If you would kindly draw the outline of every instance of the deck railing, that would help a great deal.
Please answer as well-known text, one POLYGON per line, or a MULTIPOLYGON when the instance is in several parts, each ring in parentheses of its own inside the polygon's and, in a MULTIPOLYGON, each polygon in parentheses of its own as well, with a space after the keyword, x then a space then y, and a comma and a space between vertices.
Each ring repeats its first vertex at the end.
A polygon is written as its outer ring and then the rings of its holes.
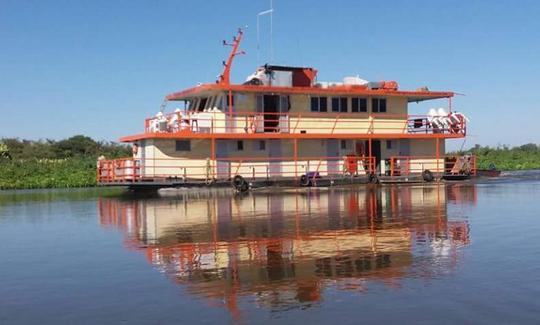
POLYGON ((433 173, 444 175, 449 175, 453 176, 462 175, 476 175, 476 157, 471 155, 467 155, 465 156, 393 156, 385 161, 385 174, 389 176, 402 176, 417 175, 422 173, 427 170, 433 173))
POLYGON ((334 112, 322 113, 293 113, 237 112, 230 114, 219 111, 211 111, 207 112, 176 112, 145 120, 145 133, 177 133, 181 134, 192 133, 203 133, 218 134, 226 133, 241 134, 252 133, 325 134, 457 134, 466 135, 466 121, 462 114, 451 114, 447 116, 408 115, 380 113, 376 114, 360 113, 338 113, 334 112))
POLYGON ((130 158, 98 161, 97 178, 98 183, 122 183, 152 181, 160 180, 167 181, 196 181, 207 182, 230 179, 239 174, 248 180, 254 180, 284 178, 298 179, 303 175, 310 175, 314 177, 324 177, 330 179, 349 176, 367 176, 371 174, 379 174, 392 177, 420 175, 426 171, 430 171, 435 176, 447 176, 476 175, 476 156, 394 156, 382 161, 381 165, 377 166, 375 157, 363 157, 351 155, 336 157, 299 157, 295 160, 291 157, 270 157, 221 158, 216 160, 204 159, 179 159, 173 158, 147 159, 143 160, 130 158))
POLYGON ((97 176, 98 183, 118 183, 152 181, 158 180, 199 181, 211 182, 215 180, 225 180, 230 179, 237 175, 242 175, 246 180, 285 178, 298 179, 303 175, 329 178, 347 176, 365 176, 375 173, 375 158, 349 155, 342 157, 299 157, 295 160, 291 157, 271 157, 221 158, 213 161, 209 159, 182 159, 168 158, 143 160, 130 158, 98 161, 97 176))

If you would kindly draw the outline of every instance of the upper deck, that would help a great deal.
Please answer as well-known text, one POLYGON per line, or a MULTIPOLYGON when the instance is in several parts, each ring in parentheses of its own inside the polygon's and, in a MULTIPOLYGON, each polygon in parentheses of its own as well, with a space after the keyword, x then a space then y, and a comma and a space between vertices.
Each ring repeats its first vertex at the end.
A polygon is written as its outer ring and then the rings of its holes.
POLYGON ((317 69, 306 67, 294 67, 267 65, 260 67, 241 84, 231 84, 230 71, 234 57, 244 52, 237 50, 243 34, 240 29, 232 45, 232 49, 222 74, 216 82, 204 84, 167 95, 165 101, 175 104, 183 101, 184 107, 167 114, 160 112, 154 117, 146 119, 143 133, 125 137, 120 140, 127 142, 153 138, 219 138, 228 139, 253 138, 257 139, 288 138, 361 138, 457 138, 466 136, 466 119, 464 115, 451 112, 451 99, 455 93, 446 91, 429 91, 426 86, 413 91, 398 90, 398 84, 394 81, 369 81, 354 77, 345 77, 342 82, 317 82, 317 69), (408 103, 448 98, 448 114, 443 108, 428 115, 409 115, 408 103))
POLYGON ((337 138, 341 139, 352 138, 358 139, 379 138, 395 139, 400 138, 460 138, 466 136, 466 121, 460 114, 452 114, 446 117, 433 117, 425 115, 405 115, 336 113, 332 114, 316 113, 289 113, 237 112, 229 114, 217 110, 202 112, 174 112, 158 117, 145 119, 144 132, 139 134, 123 137, 121 141, 128 142, 153 138, 196 138, 249 139, 304 138, 308 139, 321 138, 337 138))

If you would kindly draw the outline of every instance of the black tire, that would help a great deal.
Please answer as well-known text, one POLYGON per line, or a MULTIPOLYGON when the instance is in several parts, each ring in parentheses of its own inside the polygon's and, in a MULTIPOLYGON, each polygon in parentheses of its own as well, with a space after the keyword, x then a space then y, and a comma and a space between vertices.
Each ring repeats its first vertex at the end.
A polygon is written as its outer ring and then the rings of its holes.
POLYGON ((374 174, 369 174, 368 179, 369 183, 374 184, 380 183, 379 182, 379 181, 376 175, 374 174))
POLYGON ((241 186, 239 190, 239 192, 243 193, 248 191, 249 189, 249 184, 246 182, 244 182, 241 186))
POLYGON ((249 189, 249 185, 243 177, 239 175, 236 175, 233 179, 232 184, 236 191, 237 190, 239 192, 245 192, 249 189))
POLYGON ((434 176, 432 172, 429 170, 424 170, 422 173, 422 177, 425 182, 432 182, 434 180, 434 176))
POLYGON ((306 186, 311 186, 311 179, 306 175, 302 175, 300 179, 300 184, 303 186, 308 187, 306 186))

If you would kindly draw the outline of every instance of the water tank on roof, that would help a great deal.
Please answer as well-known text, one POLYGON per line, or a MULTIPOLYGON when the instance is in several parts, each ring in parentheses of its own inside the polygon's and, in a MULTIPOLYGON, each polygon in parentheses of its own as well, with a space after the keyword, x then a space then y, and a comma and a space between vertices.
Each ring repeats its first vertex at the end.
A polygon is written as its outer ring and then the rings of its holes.
POLYGON ((346 85, 365 85, 369 83, 369 81, 362 79, 358 76, 349 76, 343 78, 343 84, 346 85))

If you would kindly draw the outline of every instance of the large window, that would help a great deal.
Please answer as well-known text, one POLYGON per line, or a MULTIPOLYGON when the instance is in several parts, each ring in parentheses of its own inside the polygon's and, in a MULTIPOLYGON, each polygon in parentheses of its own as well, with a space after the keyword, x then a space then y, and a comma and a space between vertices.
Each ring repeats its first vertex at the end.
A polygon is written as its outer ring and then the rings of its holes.
POLYGON ((202 98, 201 98, 199 102, 198 109, 199 112, 204 110, 208 100, 208 98, 206 97, 202 98))
POLYGON ((372 98, 372 112, 375 113, 383 113, 387 112, 387 103, 386 99, 382 98, 372 98))
POLYGON ((355 97, 351 99, 351 111, 354 112, 367 112, 367 99, 365 98, 361 98, 355 97))
POLYGON ((311 111, 314 112, 327 112, 327 98, 325 97, 311 97, 311 111))
POLYGON ((346 97, 333 97, 332 100, 332 112, 341 112, 346 113, 348 110, 348 101, 346 97))
POLYGON ((175 150, 178 151, 191 151, 191 144, 190 140, 176 140, 175 146, 175 150))

